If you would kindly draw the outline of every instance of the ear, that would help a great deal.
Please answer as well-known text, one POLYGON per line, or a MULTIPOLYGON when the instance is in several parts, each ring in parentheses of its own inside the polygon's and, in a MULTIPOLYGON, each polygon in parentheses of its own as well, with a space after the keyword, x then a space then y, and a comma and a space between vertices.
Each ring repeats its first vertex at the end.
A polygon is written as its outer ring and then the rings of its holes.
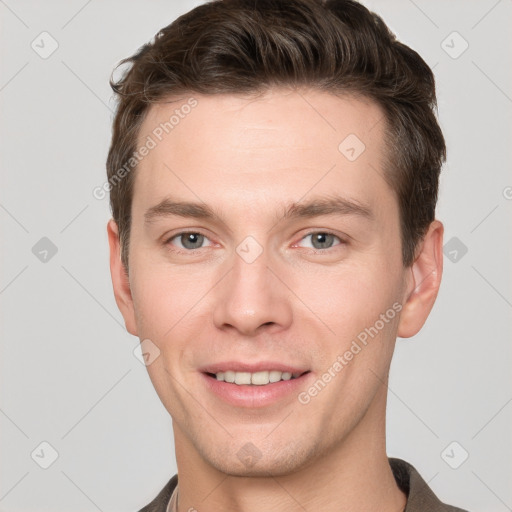
POLYGON ((397 335, 404 338, 408 338, 417 334, 424 324, 433 306, 437 296, 441 281, 443 266, 443 240, 444 226, 439 220, 433 220, 423 240, 420 244, 415 261, 407 270, 406 283, 406 291, 402 302, 403 308, 401 312, 397 335))
POLYGON ((112 218, 107 225, 107 229, 110 251, 110 269, 116 303, 124 319, 127 331, 131 334, 137 336, 137 331, 135 319, 134 309, 128 274, 121 260, 121 254, 118 227, 115 221, 112 218))

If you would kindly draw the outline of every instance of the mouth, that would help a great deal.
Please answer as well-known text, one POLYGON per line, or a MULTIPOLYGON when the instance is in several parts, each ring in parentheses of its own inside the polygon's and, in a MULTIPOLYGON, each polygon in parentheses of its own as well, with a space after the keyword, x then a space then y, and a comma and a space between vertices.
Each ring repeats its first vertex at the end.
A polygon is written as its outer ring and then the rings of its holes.
POLYGON ((235 384, 239 386, 245 385, 258 386, 263 386, 282 381, 287 381, 296 379, 310 372, 309 370, 302 372, 292 372, 276 370, 267 370, 252 372, 226 370, 228 371, 220 371, 215 373, 205 372, 208 376, 217 380, 217 381, 235 384))
POLYGON ((263 363, 256 365, 250 365, 239 363, 227 363, 204 368, 200 372, 207 389, 223 401, 233 406, 247 408, 259 408, 282 402, 285 400, 292 401, 307 384, 313 374, 311 370, 291 367, 276 363, 263 363))

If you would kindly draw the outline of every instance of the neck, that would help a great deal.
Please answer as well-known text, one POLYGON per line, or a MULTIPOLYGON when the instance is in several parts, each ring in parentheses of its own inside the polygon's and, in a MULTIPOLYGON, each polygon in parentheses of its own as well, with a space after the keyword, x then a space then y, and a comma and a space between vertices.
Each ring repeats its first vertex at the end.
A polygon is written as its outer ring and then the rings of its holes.
POLYGON ((216 469, 200 456, 185 433, 174 422, 174 430, 179 483, 178 512, 192 511, 257 512, 264 510, 280 510, 292 512, 300 512, 306 510, 321 510, 325 512, 366 512, 371 509, 386 512, 402 512, 406 504, 406 497, 398 487, 388 462, 385 447, 385 396, 382 407, 370 407, 366 414, 348 436, 319 455, 306 466, 286 475, 249 477, 230 475, 216 469))

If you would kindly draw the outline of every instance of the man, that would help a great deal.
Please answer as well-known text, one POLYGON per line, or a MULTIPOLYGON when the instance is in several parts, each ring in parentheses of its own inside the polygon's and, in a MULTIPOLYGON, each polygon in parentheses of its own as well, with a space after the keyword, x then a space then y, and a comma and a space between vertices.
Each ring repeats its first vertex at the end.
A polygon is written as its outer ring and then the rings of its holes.
POLYGON ((108 225, 114 293, 128 331, 141 339, 150 377, 159 396, 172 417, 178 472, 144 511, 390 511, 455 511, 437 498, 411 465, 385 455, 385 415, 388 374, 396 337, 411 337, 421 329, 436 299, 441 279, 443 226, 435 217, 439 173, 445 158, 445 143, 434 113, 436 101, 433 73, 417 53, 397 41, 380 18, 358 3, 345 0, 224 0, 200 5, 168 26, 129 60, 131 67, 113 87, 119 100, 107 164, 113 218, 108 225))

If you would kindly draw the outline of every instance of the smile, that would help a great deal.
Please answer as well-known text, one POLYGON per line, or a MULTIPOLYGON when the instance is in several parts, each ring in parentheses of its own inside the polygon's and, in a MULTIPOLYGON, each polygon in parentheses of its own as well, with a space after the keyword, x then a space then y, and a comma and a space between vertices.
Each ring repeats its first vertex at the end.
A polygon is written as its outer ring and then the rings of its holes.
POLYGON ((305 388, 313 377, 312 371, 270 362, 262 362, 258 364, 246 364, 239 362, 231 362, 214 365, 201 369, 200 373, 206 389, 218 399, 232 406, 246 408, 260 408, 280 403, 294 401, 298 393, 305 388))
POLYGON ((277 370, 271 370, 259 371, 252 373, 251 372, 235 371, 228 370, 224 372, 218 372, 214 374, 210 373, 209 375, 216 378, 217 380, 238 385, 254 385, 259 386, 282 381, 280 380, 287 381, 297 378, 302 374, 298 372, 293 373, 289 372, 284 372, 277 370))

